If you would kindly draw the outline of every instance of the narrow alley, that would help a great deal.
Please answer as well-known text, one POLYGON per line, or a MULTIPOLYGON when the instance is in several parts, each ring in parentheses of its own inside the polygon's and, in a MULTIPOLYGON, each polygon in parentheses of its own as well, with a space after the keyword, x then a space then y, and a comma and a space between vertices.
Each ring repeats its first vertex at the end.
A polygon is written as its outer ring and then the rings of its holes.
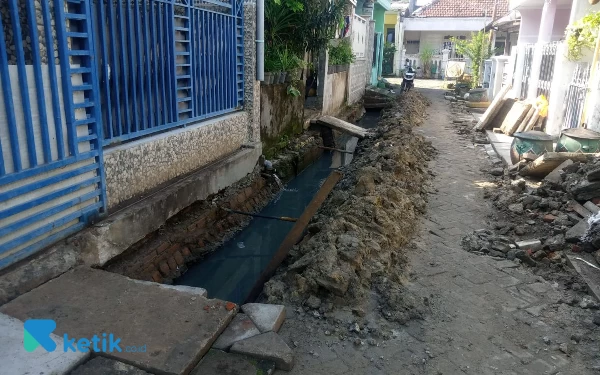
POLYGON ((428 308, 422 320, 412 320, 404 326, 392 326, 371 312, 364 318, 369 331, 391 329, 391 339, 365 342, 339 339, 339 332, 346 333, 353 320, 352 314, 337 313, 334 324, 299 310, 290 311, 281 332, 288 342, 296 346, 297 365, 290 374, 530 374, 596 374, 600 367, 597 345, 600 329, 591 322, 593 311, 567 306, 568 291, 558 284, 535 275, 532 269, 509 261, 470 254, 461 248, 461 238, 472 231, 493 226, 493 206, 484 199, 484 187, 488 185, 488 176, 484 171, 491 166, 487 154, 472 147, 472 143, 459 137, 452 127, 448 104, 443 98, 443 91, 430 87, 440 86, 440 81, 422 81, 418 90, 432 101, 424 126, 415 130, 431 141, 439 153, 430 166, 435 176, 434 183, 436 191, 430 197, 426 216, 422 222, 420 232, 409 251, 411 276, 406 286, 409 293, 426 301, 428 308))

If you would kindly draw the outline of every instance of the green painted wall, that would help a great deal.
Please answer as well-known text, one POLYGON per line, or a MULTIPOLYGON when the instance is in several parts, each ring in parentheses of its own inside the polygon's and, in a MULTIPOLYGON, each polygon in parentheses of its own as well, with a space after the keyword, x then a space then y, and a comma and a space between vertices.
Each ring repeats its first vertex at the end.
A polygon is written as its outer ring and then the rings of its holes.
MULTIPOLYGON (((381 42, 375 55, 377 59, 373 63, 371 82, 372 85, 376 85, 378 82, 378 77, 380 77, 382 73, 383 57, 383 45, 381 42)), ((385 9, 380 5, 377 2, 374 6, 373 20, 375 21, 375 33, 381 33, 383 39, 385 20, 385 9)))

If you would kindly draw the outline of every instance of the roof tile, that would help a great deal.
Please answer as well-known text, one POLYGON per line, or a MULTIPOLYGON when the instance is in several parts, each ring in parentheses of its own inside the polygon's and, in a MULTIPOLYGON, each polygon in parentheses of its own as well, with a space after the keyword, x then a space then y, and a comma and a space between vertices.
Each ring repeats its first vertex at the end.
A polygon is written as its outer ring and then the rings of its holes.
MULTIPOLYGON (((477 17, 492 17, 496 0, 433 0, 432 3, 422 7, 413 13, 414 17, 431 18, 443 17, 450 18, 477 17)), ((496 15, 498 19, 508 13, 508 0, 499 0, 496 15)))

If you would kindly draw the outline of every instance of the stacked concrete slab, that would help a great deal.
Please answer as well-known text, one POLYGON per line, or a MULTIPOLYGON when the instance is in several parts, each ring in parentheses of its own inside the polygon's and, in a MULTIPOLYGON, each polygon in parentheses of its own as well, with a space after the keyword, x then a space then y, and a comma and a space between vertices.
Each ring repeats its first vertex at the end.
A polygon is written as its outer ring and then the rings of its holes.
POLYGON ((268 363, 272 363, 279 369, 288 371, 292 369, 294 361, 293 352, 281 337, 277 334, 285 318, 285 307, 281 305, 274 305, 252 303, 241 306, 242 313, 238 314, 213 345, 212 356, 205 357, 193 373, 210 375, 219 373, 214 370, 220 362, 221 366, 241 366, 236 368, 240 374, 252 373, 248 366, 248 357, 268 363), (224 352, 230 350, 230 354, 224 352))

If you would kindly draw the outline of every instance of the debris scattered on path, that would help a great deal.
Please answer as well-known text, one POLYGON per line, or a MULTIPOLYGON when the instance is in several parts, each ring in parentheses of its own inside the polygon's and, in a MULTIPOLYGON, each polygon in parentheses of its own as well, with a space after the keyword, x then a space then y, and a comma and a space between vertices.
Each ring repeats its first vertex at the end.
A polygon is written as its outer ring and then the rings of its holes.
POLYGON ((370 291, 373 287, 382 294, 381 313, 390 320, 405 321, 418 314, 421 301, 413 301, 402 293, 401 286, 405 279, 406 269, 406 259, 400 248, 408 243, 416 229, 417 217, 425 211, 426 188, 429 178, 427 163, 433 152, 431 145, 421 136, 414 133, 412 128, 423 123, 427 100, 417 92, 410 92, 399 99, 390 110, 385 111, 379 125, 374 131, 374 137, 366 139, 358 145, 355 161, 344 169, 344 179, 340 182, 310 226, 309 234, 292 250, 285 266, 281 267, 277 275, 265 284, 264 291, 269 303, 291 303, 326 313, 324 306, 360 306, 364 304, 370 291))

